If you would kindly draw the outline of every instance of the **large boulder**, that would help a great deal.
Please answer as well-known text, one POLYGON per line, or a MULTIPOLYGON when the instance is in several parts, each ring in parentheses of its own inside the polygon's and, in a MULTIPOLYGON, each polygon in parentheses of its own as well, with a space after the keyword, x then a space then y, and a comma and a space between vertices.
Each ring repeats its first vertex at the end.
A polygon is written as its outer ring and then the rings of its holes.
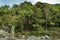
POLYGON ((0 40, 15 40, 9 33, 3 30, 0 30, 0 40))

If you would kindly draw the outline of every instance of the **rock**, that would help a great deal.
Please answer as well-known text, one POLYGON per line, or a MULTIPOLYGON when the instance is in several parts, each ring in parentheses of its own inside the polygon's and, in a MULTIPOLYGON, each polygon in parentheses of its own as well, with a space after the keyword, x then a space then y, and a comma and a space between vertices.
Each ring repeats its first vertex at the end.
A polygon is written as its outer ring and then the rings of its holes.
POLYGON ((13 39, 9 33, 3 30, 0 30, 0 40, 16 40, 14 39, 13 39))
POLYGON ((25 38, 25 35, 22 35, 22 38, 25 38))
POLYGON ((4 31, 5 30, 0 30, 0 37, 4 37, 9 36, 11 35, 9 33, 4 31))
POLYGON ((50 37, 47 35, 45 35, 45 39, 49 39, 50 37))

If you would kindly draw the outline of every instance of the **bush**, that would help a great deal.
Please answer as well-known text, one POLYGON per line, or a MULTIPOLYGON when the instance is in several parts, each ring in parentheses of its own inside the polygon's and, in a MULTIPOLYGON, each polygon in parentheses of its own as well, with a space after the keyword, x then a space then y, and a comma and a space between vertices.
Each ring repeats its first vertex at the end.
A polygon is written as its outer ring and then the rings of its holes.
POLYGON ((23 30, 22 35, 26 35, 26 36, 30 35, 30 32, 26 32, 28 31, 24 32, 23 30))

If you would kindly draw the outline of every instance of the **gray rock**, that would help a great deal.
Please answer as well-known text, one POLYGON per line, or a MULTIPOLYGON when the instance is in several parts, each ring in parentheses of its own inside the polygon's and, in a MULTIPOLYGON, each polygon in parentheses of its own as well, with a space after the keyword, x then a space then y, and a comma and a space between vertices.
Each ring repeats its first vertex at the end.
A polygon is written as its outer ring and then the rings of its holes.
POLYGON ((3 30, 0 30, 0 40, 16 40, 14 39, 13 39, 9 33, 3 30))

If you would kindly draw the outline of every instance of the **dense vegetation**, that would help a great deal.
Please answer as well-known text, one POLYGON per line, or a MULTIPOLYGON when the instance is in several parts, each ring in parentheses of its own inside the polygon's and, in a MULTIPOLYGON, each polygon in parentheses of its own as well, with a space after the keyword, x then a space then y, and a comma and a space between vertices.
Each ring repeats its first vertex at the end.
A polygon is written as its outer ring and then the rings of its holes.
POLYGON ((36 35, 43 34, 44 32, 44 34, 50 31, 51 30, 53 29, 51 28, 57 28, 58 31, 60 31, 59 29, 60 27, 60 4, 52 4, 54 5, 45 3, 38 2, 34 5, 33 5, 29 2, 24 1, 26 2, 22 3, 19 5, 14 4, 12 7, 6 6, 8 5, 2 6, 0 8, 0 29, 2 29, 9 32, 10 31, 12 26, 15 26, 15 32, 19 33, 17 32, 27 35, 31 35, 29 34, 36 35))

